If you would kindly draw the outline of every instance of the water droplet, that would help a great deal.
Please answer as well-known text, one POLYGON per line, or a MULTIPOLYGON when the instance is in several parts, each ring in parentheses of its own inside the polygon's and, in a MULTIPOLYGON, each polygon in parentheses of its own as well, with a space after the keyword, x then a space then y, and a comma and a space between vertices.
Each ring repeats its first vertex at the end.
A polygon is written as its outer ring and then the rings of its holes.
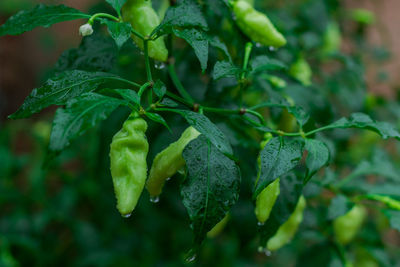
POLYGON ((160 199, 160 197, 158 196, 151 196, 150 198, 150 202, 154 203, 158 203, 160 199))
POLYGON ((268 48, 270 52, 271 50, 271 52, 276 50, 276 48, 272 46, 269 46, 268 48))
POLYGON ((265 254, 267 257, 271 256, 272 254, 272 252, 266 248, 265 248, 261 246, 258 247, 258 252, 261 253, 265 254))
POLYGON ((257 45, 255 46, 259 48, 262 47, 262 44, 257 42, 255 45, 257 45))
POLYGON ((128 218, 133 214, 131 213, 127 214, 123 214, 122 217, 124 218, 128 218))
POLYGON ((160 69, 160 70, 165 68, 166 67, 165 63, 156 61, 155 63, 155 67, 156 69, 160 69))
POLYGON ((167 181, 171 180, 171 177, 167 177, 169 178, 166 178, 166 182, 167 181))
POLYGON ((266 249, 264 250, 264 254, 268 257, 272 255, 272 252, 270 250, 266 249))
POLYGON ((197 254, 195 253, 191 253, 185 258, 185 262, 190 263, 195 261, 197 257, 197 254))
POLYGON ((257 225, 259 226, 263 226, 264 224, 264 222, 258 222, 257 225))

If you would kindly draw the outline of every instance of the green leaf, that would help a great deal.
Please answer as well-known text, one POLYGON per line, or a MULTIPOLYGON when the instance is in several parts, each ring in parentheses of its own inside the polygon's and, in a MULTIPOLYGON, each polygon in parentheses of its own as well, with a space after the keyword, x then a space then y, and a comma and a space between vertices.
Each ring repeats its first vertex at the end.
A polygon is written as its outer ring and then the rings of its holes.
POLYGON ((171 132, 171 130, 164 118, 160 115, 156 113, 154 113, 146 112, 145 114, 147 117, 155 122, 159 123, 163 125, 171 132))
POLYGON ((216 36, 213 37, 209 36, 208 37, 208 38, 210 45, 216 48, 217 48, 223 52, 229 61, 230 62, 232 62, 231 55, 229 53, 228 49, 225 44, 226 43, 221 42, 219 38, 216 36))
POLYGON ((201 69, 204 71, 207 67, 208 57, 209 47, 209 43, 207 39, 207 38, 202 31, 195 29, 173 29, 173 32, 176 36, 181 38, 187 41, 192 48, 193 48, 196 55, 199 60, 201 65, 201 69))
POLYGON ((113 89, 113 91, 114 91, 124 98, 126 100, 135 104, 140 105, 140 98, 136 92, 130 89, 113 89))
POLYGON ((112 74, 100 72, 89 72, 76 70, 74 71, 66 71, 46 81, 46 83, 41 87, 34 89, 31 93, 25 100, 21 107, 13 114, 9 116, 9 118, 15 119, 28 117, 51 105, 63 105, 70 99, 80 95, 83 93, 95 90, 98 86, 106 81, 118 78, 119 77, 112 74))
POLYGON ((286 175, 282 175, 280 179, 280 193, 277 199, 269 217, 265 224, 260 227, 261 240, 261 245, 265 246, 267 242, 276 232, 283 223, 288 220, 288 219, 293 212, 302 193, 303 185, 303 179, 301 176, 297 176, 293 173, 291 173, 286 175))
POLYGON ((262 55, 254 58, 251 62, 252 74, 255 74, 264 71, 270 71, 283 70, 287 69, 287 66, 282 62, 274 59, 270 59, 268 56, 262 55))
POLYGON ((166 98, 166 97, 160 102, 160 106, 161 105, 169 107, 175 107, 179 106, 179 104, 171 99, 170 98, 166 98))
POLYGON ((306 162, 307 172, 306 179, 306 183, 319 169, 328 164, 330 155, 329 150, 325 143, 322 142, 318 140, 312 139, 306 139, 305 142, 305 148, 308 152, 306 162))
POLYGON ((398 170, 395 166, 391 161, 389 156, 384 151, 380 150, 375 150, 373 156, 372 160, 362 160, 359 164, 351 174, 346 178, 351 177, 353 179, 360 176, 367 175, 377 175, 388 178, 393 181, 400 182, 400 174, 398 170))
POLYGON ((276 137, 271 139, 263 149, 260 154, 261 166, 261 172, 254 191, 253 197, 256 198, 259 193, 272 182, 279 177, 287 173, 295 167, 296 167, 302 156, 303 150, 303 142, 297 139, 287 139, 276 137))
POLYGON ((121 48, 125 43, 125 42, 129 40, 131 36, 131 32, 132 28, 131 24, 127 22, 123 22, 121 23, 109 20, 102 20, 107 26, 109 32, 111 36, 115 41, 116 45, 117 44, 118 48, 121 48))
POLYGON ((212 76, 214 80, 218 80, 222 78, 229 77, 238 77, 241 71, 241 69, 235 66, 231 63, 227 61, 217 61, 214 67, 213 71, 212 76))
POLYGON ((116 11, 119 16, 121 15, 121 9, 124 4, 125 4, 126 0, 106 0, 106 2, 110 4, 116 11))
POLYGON ((294 116, 301 127, 303 127, 305 123, 309 120, 310 116, 302 107, 298 106, 296 106, 288 105, 287 108, 288 112, 294 116))
POLYGON ((48 27, 54 24, 59 22, 72 20, 84 18, 90 18, 90 15, 85 14, 73 8, 68 7, 63 5, 51 6, 40 4, 31 10, 24 10, 19 12, 13 16, 8 19, 0 28, 0 36, 9 35, 17 35, 22 33, 33 29, 40 26, 44 27, 48 27))
POLYGON ((76 69, 90 71, 110 71, 113 67, 116 61, 118 54, 118 50, 112 38, 103 36, 95 33, 96 34, 83 38, 79 48, 70 49, 62 53, 56 64, 55 69, 58 73, 66 70, 74 70, 76 69))
POLYGON ((328 220, 332 220, 344 214, 350 210, 354 205, 346 196, 342 195, 337 195, 336 197, 332 199, 329 207, 328 208, 328 212, 327 216, 328 220))
POLYGON ((204 135, 200 135, 198 138, 190 142, 185 148, 183 152, 183 157, 186 163, 188 175, 181 187, 181 195, 183 199, 183 203, 187 210, 191 221, 191 226, 195 235, 195 244, 198 245, 203 241, 206 235, 216 224, 222 220, 233 205, 235 204, 239 197, 240 183, 240 173, 239 169, 234 162, 219 151, 204 135))
POLYGON ((388 217, 390 225, 393 229, 395 229, 400 232, 400 211, 387 210, 383 210, 384 214, 388 217))
POLYGON ((377 122, 371 119, 368 115, 361 113, 353 113, 349 119, 345 118, 342 118, 327 127, 332 128, 356 128, 367 129, 375 132, 382 136, 383 139, 391 138, 395 138, 400 140, 400 134, 396 128, 392 124, 385 122, 377 122))
POLYGON ((59 108, 56 112, 51 134, 49 148, 52 151, 56 152, 60 151, 69 145, 71 140, 85 133, 89 129, 95 126, 99 121, 104 120, 119 106, 124 103, 123 100, 101 95, 96 93, 90 92, 69 100, 65 108, 59 108))
POLYGON ((398 190, 399 184, 397 183, 393 183, 385 181, 386 182, 380 183, 368 184, 364 182, 361 183, 357 185, 357 189, 361 190, 363 192, 370 194, 382 194, 400 198, 400 191, 398 190))
POLYGON ((221 152, 227 154, 232 155, 232 149, 226 137, 205 115, 197 113, 192 111, 184 110, 179 110, 175 111, 182 115, 191 126, 192 126, 210 140, 212 144, 218 148, 221 152))
POLYGON ((157 80, 153 87, 153 90, 156 95, 160 98, 161 98, 165 95, 166 91, 167 90, 165 85, 161 80, 157 80))
POLYGON ((194 0, 183 0, 178 2, 178 4, 169 8, 168 9, 163 20, 159 26, 155 28, 152 34, 157 33, 158 37, 159 36, 172 32, 173 27, 197 27, 206 30, 209 28, 200 8, 194 0))

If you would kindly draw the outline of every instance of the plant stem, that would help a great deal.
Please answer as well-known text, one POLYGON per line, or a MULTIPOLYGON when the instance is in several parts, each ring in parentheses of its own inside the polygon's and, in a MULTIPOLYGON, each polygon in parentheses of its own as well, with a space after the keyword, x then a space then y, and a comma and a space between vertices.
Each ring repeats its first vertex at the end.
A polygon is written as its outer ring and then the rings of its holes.
POLYGON ((149 88, 152 84, 152 82, 150 81, 148 82, 147 82, 143 85, 141 86, 138 92, 138 96, 141 97, 143 93, 144 93, 147 88, 149 88))
POLYGON ((188 92, 187 92, 182 84, 179 79, 175 70, 175 68, 174 63, 170 63, 168 66, 169 75, 170 75, 172 81, 180 95, 187 101, 192 104, 194 103, 194 101, 193 99, 188 92))
POLYGON ((240 110, 238 109, 229 109, 215 108, 211 107, 201 106, 201 107, 204 111, 216 113, 233 114, 239 114, 240 112, 240 110))
POLYGON ((261 123, 261 124, 265 126, 266 124, 266 122, 263 116, 259 113, 253 110, 248 109, 244 110, 247 111, 245 112, 253 115, 257 117, 261 123))
POLYGON ((141 34, 132 28, 131 31, 132 33, 142 40, 145 40, 145 37, 141 34))
POLYGON ((89 24, 92 25, 93 25, 94 20, 95 20, 101 17, 110 19, 115 21, 120 22, 120 19, 112 15, 105 13, 97 13, 93 15, 92 15, 88 21, 89 24))
POLYGON ((169 97, 185 105, 190 108, 193 108, 193 104, 188 101, 187 101, 179 96, 176 95, 168 91, 167 90, 166 95, 169 97))
POLYGON ((144 49, 145 65, 146 69, 147 79, 149 82, 152 81, 152 76, 151 72, 150 61, 148 53, 148 44, 149 40, 147 39, 145 39, 144 42, 144 49))
POLYGON ((329 125, 319 128, 313 130, 304 134, 306 136, 308 136, 316 133, 322 131, 337 128, 332 126, 332 125, 329 125))
POLYGON ((111 77, 108 79, 111 79, 127 83, 138 88, 140 88, 142 85, 139 84, 125 79, 117 77, 111 77))

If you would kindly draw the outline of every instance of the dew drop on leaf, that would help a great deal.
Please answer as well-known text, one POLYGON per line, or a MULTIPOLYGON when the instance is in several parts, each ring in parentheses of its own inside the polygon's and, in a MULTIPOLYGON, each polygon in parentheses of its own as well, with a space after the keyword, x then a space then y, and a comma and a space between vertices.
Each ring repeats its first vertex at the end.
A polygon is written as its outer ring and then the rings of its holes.
POLYGON ((122 217, 125 218, 129 218, 132 214, 133 213, 129 213, 127 214, 123 214, 122 217))
POLYGON ((158 203, 160 199, 160 197, 158 196, 151 196, 150 198, 150 202, 154 203, 158 203))
POLYGON ((259 226, 263 226, 264 224, 264 222, 258 222, 257 225, 259 226))
POLYGON ((165 63, 156 61, 154 65, 155 68, 160 70, 165 68, 166 67, 165 63))
POLYGON ((272 46, 270 46, 268 47, 269 51, 271 51, 272 52, 276 50, 276 48, 272 46))
POLYGON ((267 257, 271 256, 272 252, 271 254, 271 251, 266 248, 265 248, 261 246, 258 247, 258 252, 261 253, 265 254, 267 257))
POLYGON ((190 263, 195 261, 197 257, 197 254, 195 253, 191 253, 185 258, 185 262, 190 263))
POLYGON ((257 42, 255 45, 257 45, 255 46, 259 48, 262 47, 262 44, 257 42))

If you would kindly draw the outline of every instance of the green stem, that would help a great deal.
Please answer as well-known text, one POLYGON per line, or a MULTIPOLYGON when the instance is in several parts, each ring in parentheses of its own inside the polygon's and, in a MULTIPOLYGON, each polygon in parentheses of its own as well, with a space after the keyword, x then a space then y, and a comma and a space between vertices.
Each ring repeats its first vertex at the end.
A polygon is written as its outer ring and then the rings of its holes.
POLYGON ((168 91, 167 90, 166 95, 169 97, 185 105, 190 108, 193 108, 193 104, 188 101, 187 101, 179 96, 176 95, 168 91))
POLYGON ((250 110, 254 110, 265 107, 275 107, 284 108, 288 107, 282 104, 272 103, 262 103, 260 104, 259 104, 255 106, 249 108, 250 110))
POLYGON ((359 174, 357 173, 352 173, 341 180, 334 185, 334 188, 338 189, 339 188, 343 187, 343 186, 351 181, 355 178, 359 176, 359 174))
POLYGON ((152 84, 152 82, 150 81, 148 82, 147 82, 143 85, 141 86, 138 92, 138 96, 141 97, 143 93, 144 93, 147 88, 149 88, 152 84))
POLYGON ((147 39, 145 39, 144 42, 144 51, 145 63, 147 78, 148 81, 152 81, 152 76, 151 72, 150 61, 148 53, 148 44, 149 40, 147 39))
POLYGON ((115 80, 127 83, 138 88, 142 87, 141 86, 140 84, 127 80, 122 78, 116 77, 109 77, 109 79, 115 80))
POLYGON ((265 126, 266 124, 266 122, 263 116, 259 113, 253 110, 246 109, 246 113, 252 114, 253 115, 257 117, 261 123, 262 124, 265 126))
POLYGON ((174 64, 172 63, 171 62, 168 66, 169 76, 170 74, 171 79, 180 95, 187 101, 193 105, 194 101, 193 99, 188 92, 187 92, 182 84, 179 79, 175 70, 174 64))
POLYGON ((334 127, 330 125, 327 125, 329 126, 325 126, 320 128, 315 129, 304 134, 306 136, 308 136, 316 133, 322 131, 336 128, 338 127, 334 127))
POLYGON ((142 40, 145 40, 145 37, 141 34, 132 28, 131 31, 132 33, 142 40))
POLYGON ((225 109, 209 107, 201 106, 201 107, 204 111, 216 113, 233 114, 240 114, 240 109, 225 109))
POLYGON ((93 15, 92 15, 88 21, 88 24, 93 25, 94 21, 95 20, 101 17, 110 19, 115 21, 120 22, 120 19, 112 15, 105 13, 97 13, 93 15))

